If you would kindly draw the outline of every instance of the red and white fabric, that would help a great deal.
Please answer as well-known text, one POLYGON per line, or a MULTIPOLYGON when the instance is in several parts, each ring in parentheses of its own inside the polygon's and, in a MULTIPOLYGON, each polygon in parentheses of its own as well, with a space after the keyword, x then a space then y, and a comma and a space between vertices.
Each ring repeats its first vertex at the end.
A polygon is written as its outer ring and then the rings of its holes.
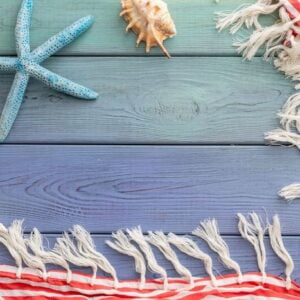
POLYGON ((58 300, 68 299, 69 300, 83 300, 90 299, 97 300, 104 299, 108 300, 129 299, 167 299, 196 300, 203 299, 207 300, 216 299, 262 300, 273 299, 300 299, 300 286, 294 282, 290 290, 286 289, 284 280, 278 277, 272 276, 267 277, 263 285, 260 273, 250 273, 244 274, 242 284, 237 283, 237 275, 228 275, 217 279, 217 287, 211 286, 211 281, 204 279, 195 279, 195 286, 189 290, 187 283, 181 279, 169 279, 169 286, 167 291, 162 289, 162 282, 158 280, 147 281, 143 290, 139 290, 139 281, 126 281, 120 282, 118 289, 114 289, 114 282, 106 278, 98 278, 92 287, 90 283, 90 278, 86 275, 74 273, 71 283, 67 284, 65 280, 66 274, 60 271, 49 271, 48 278, 45 282, 35 271, 28 269, 24 269, 21 280, 16 278, 16 268, 7 266, 0 266, 0 291, 1 299, 8 300, 26 300, 30 299, 43 300, 49 299, 58 300))

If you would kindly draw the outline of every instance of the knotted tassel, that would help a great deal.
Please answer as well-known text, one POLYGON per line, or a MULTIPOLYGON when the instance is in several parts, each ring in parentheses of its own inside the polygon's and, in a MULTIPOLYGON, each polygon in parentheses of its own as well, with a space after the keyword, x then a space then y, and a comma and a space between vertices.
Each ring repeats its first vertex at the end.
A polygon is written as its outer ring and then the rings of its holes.
POLYGON ((217 281, 215 276, 213 273, 213 265, 211 257, 207 254, 202 251, 194 241, 189 238, 185 237, 181 237, 172 233, 171 232, 168 236, 168 238, 169 242, 175 246, 182 252, 189 256, 193 257, 202 261, 204 265, 206 273, 209 275, 212 283, 212 286, 217 286, 217 281))
POLYGON ((281 231, 281 227, 278 214, 273 217, 273 224, 269 224, 269 232, 271 245, 274 251, 279 258, 284 262, 286 266, 285 270, 286 278, 286 288, 289 289, 291 288, 292 284, 291 276, 294 270, 294 263, 292 258, 289 253, 285 247, 282 237, 281 231))
POLYGON ((70 237, 67 233, 64 233, 63 237, 57 239, 53 251, 59 255, 61 257, 72 264, 76 266, 83 267, 91 268, 92 270, 92 276, 90 280, 91 287, 92 286, 93 286, 95 282, 97 275, 97 268, 98 270, 97 262, 94 260, 81 254, 76 246, 70 237))
POLYGON ((110 263, 106 257, 97 251, 94 243, 90 235, 82 226, 76 225, 73 227, 72 234, 76 240, 79 253, 83 256, 95 261, 100 269, 105 272, 111 275, 114 281, 114 285, 116 289, 118 286, 118 280, 116 272, 114 268, 110 263))
POLYGON ((7 249, 14 260, 16 264, 17 268, 16 276, 17 278, 21 278, 23 266, 22 265, 22 257, 14 246, 14 245, 11 241, 10 236, 8 230, 4 225, 0 223, 0 243, 4 245, 6 249, 7 249))
POLYGON ((266 230, 262 227, 261 223, 257 214, 253 213, 249 214, 250 220, 248 221, 242 214, 238 214, 239 221, 238 226, 240 232, 243 238, 253 245, 255 251, 257 256, 258 267, 262 275, 262 282, 264 283, 267 277, 265 269, 266 265, 266 252, 264 242, 264 234, 266 230))
POLYGON ((129 239, 123 231, 120 230, 112 234, 114 241, 107 240, 106 243, 107 245, 118 252, 123 254, 129 256, 133 257, 135 262, 135 268, 136 272, 140 274, 140 290, 144 289, 145 284, 146 280, 146 265, 145 260, 142 253, 131 243, 129 239))
POLYGON ((230 255, 229 247, 219 233, 217 221, 215 219, 209 220, 200 223, 201 227, 199 227, 192 232, 195 235, 203 239, 213 251, 217 253, 224 265, 230 269, 233 269, 237 273, 238 277, 238 282, 241 283, 243 279, 242 278, 242 273, 239 264, 232 259, 230 255))
POLYGON ((67 277, 66 279, 67 283, 70 283, 72 278, 72 273, 69 266, 68 262, 66 260, 56 253, 52 251, 45 251, 43 245, 42 236, 40 232, 35 228, 34 228, 29 237, 29 238, 25 241, 27 245, 31 250, 33 252, 34 256, 39 258, 44 264, 52 264, 63 267, 67 272, 67 277))
POLYGON ((167 236, 162 232, 149 232, 148 235, 149 233, 148 241, 153 245, 159 249, 167 260, 171 262, 175 269, 177 273, 181 275, 185 278, 187 278, 190 284, 190 288, 191 290, 194 286, 194 282, 193 277, 191 273, 187 268, 182 265, 177 256, 175 252, 171 247, 167 236))
POLYGON ((164 290, 168 290, 168 281, 167 274, 164 268, 160 266, 157 262, 157 261, 149 244, 144 236, 140 227, 139 227, 128 230, 127 231, 127 232, 130 237, 139 247, 145 256, 147 263, 148 266, 151 272, 159 274, 162 276, 164 290))
POLYGON ((27 247, 25 238, 24 238, 22 226, 23 225, 23 221, 14 221, 8 229, 7 236, 9 243, 21 257, 25 265, 32 269, 34 269, 40 271, 44 280, 48 279, 47 278, 47 271, 45 265, 42 260, 38 257, 34 255, 29 252, 27 247))

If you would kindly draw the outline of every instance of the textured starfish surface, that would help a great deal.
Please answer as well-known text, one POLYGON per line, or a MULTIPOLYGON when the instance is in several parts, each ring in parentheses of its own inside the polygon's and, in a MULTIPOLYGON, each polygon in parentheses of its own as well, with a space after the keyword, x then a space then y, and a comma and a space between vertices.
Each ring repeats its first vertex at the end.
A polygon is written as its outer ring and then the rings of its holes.
POLYGON ((15 31, 17 58, 7 57, 0 57, 0 70, 8 72, 16 72, 15 78, 0 117, 0 142, 3 142, 9 133, 15 120, 21 105, 30 77, 33 77, 41 81, 48 86, 58 91, 80 98, 88 100, 93 100, 99 97, 97 93, 85 87, 71 81, 40 66, 41 63, 55 53, 73 41, 80 35, 86 31, 93 23, 93 17, 89 16, 82 18, 51 38, 43 44, 31 52, 30 47, 30 27, 33 4, 33 0, 23 0, 22 5, 17 18, 17 23, 15 31))

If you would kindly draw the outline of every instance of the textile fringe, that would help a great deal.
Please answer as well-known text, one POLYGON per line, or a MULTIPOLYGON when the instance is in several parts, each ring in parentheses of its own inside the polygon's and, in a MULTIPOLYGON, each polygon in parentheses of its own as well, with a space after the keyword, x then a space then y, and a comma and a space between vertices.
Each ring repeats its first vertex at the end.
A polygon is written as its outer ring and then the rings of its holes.
POLYGON ((241 283, 242 281, 242 273, 239 264, 233 260, 230 256, 230 252, 228 246, 219 233, 217 221, 214 219, 212 220, 208 220, 200 223, 201 227, 199 227, 192 232, 192 234, 197 236, 201 238, 206 241, 210 248, 219 255, 220 258, 224 265, 230 269, 233 269, 237 273, 238 277, 238 282, 241 283))
MULTIPOLYGON (((276 68, 294 81, 300 81, 300 41, 299 37, 300 29, 300 14, 296 7, 288 0, 259 0, 251 5, 241 7, 235 11, 228 13, 219 13, 216 27, 221 31, 228 27, 232 34, 236 33, 242 26, 254 29, 250 36, 243 41, 239 41, 234 44, 245 59, 251 60, 260 48, 264 48, 264 55, 265 59, 274 58, 273 61, 276 68), (278 13, 278 20, 272 25, 264 27, 259 21, 260 15, 268 15, 273 13, 278 13)), ((300 148, 300 116, 298 113, 300 106, 300 93, 296 93, 295 95, 291 96, 279 114, 281 128, 266 133, 265 139, 272 144, 290 144, 300 148)), ((300 84, 296 84, 295 88, 300 90, 300 84)))
POLYGON ((285 247, 282 238, 280 220, 279 222, 279 217, 280 216, 276 215, 273 218, 273 224, 269 224, 269 232, 271 245, 274 251, 279 258, 285 263, 286 267, 285 271, 286 277, 286 287, 287 289, 291 289, 292 284, 291 277, 292 274, 294 269, 294 264, 293 260, 288 252, 285 247))
POLYGON ((71 238, 66 232, 61 238, 58 238, 53 251, 65 260, 70 263, 77 266, 91 268, 92 270, 92 275, 90 283, 93 286, 97 276, 97 262, 93 259, 84 256, 80 254, 78 247, 76 246, 74 242, 71 238))
POLYGON ((239 221, 238 226, 240 232, 242 237, 252 244, 256 253, 257 259, 258 267, 262 275, 263 284, 267 276, 265 271, 266 263, 266 252, 264 242, 264 234, 266 230, 262 227, 261 223, 257 214, 252 213, 248 216, 250 220, 245 219, 247 218, 241 214, 238 214, 239 221))
POLYGON ((244 5, 239 8, 231 13, 218 13, 218 18, 217 29, 222 30, 229 27, 232 34, 236 33, 244 24, 248 28, 255 27, 257 30, 262 28, 258 21, 258 17, 263 14, 265 15, 270 14, 277 10, 281 5, 282 3, 272 4, 273 0, 259 0, 258 2, 249 6, 244 5))
MULTIPOLYGON (((15 221, 7 228, 0 223, 0 241, 7 249, 16 262, 16 277, 22 279, 23 266, 28 267, 39 275, 43 281, 47 281, 48 274, 46 265, 53 264, 65 268, 65 279, 69 284, 76 275, 72 274, 71 265, 92 269, 92 275, 87 277, 91 286, 100 280, 96 278, 98 269, 108 273, 112 278, 102 279, 117 291, 121 286, 115 269, 106 257, 97 251, 90 234, 83 228, 77 225, 73 227, 70 233, 65 233, 57 239, 52 250, 45 250, 43 246, 43 235, 35 228, 28 236, 23 234, 22 221, 15 221)), ((177 273, 186 279, 181 281, 182 288, 190 290, 199 278, 193 278, 190 270, 181 263, 174 248, 183 253, 202 261, 211 281, 207 280, 206 284, 209 289, 217 287, 218 281, 213 272, 213 265, 211 257, 202 251, 196 243, 191 238, 179 236, 172 233, 166 234, 162 232, 150 232, 145 235, 139 227, 124 231, 118 231, 112 235, 113 239, 105 242, 113 249, 134 259, 136 271, 140 274, 140 282, 139 289, 144 290, 146 282, 146 272, 147 266, 151 272, 159 274, 161 279, 152 284, 165 291, 172 289, 168 286, 169 281, 166 270, 157 263, 152 247, 156 247, 173 266, 177 273)), ((234 270, 238 275, 236 280, 239 284, 243 284, 243 277, 239 264, 230 257, 229 247, 219 233, 217 222, 214 219, 200 223, 200 227, 193 231, 193 234, 203 239, 213 251, 217 253, 224 264, 229 268, 234 270)), ((238 213, 239 221, 238 226, 242 236, 253 245, 257 256, 258 265, 263 281, 267 278, 265 273, 266 257, 266 252, 264 244, 264 235, 265 231, 257 215, 253 213, 248 218, 238 213)), ((285 263, 286 288, 290 289, 292 285, 291 275, 294 269, 294 263, 283 243, 279 219, 276 215, 269 227, 270 241, 275 254, 285 263)))
POLYGON ((186 237, 181 237, 172 233, 169 233, 168 238, 169 243, 170 243, 175 246, 182 252, 190 256, 200 260, 203 262, 205 269, 206 272, 209 276, 211 280, 212 284, 212 286, 216 287, 217 285, 216 277, 213 273, 213 265, 211 257, 207 254, 202 251, 194 241, 186 237))
POLYGON ((139 247, 143 253, 146 259, 148 267, 151 272, 156 273, 161 275, 163 280, 163 286, 165 290, 167 289, 168 285, 168 277, 166 272, 157 262, 153 252, 142 231, 140 227, 139 227, 128 230, 127 231, 127 232, 130 237, 139 247))
POLYGON ((75 225, 72 230, 71 232, 77 241, 77 246, 80 254, 83 256, 95 261, 96 262, 99 269, 111 275, 114 281, 114 285, 116 289, 117 288, 119 283, 118 280, 116 272, 114 268, 110 263, 106 257, 97 251, 91 236, 82 226, 76 225, 75 225))
POLYGON ((43 245, 43 241, 42 236, 38 229, 34 228, 28 239, 25 240, 25 242, 28 247, 36 257, 40 260, 41 260, 44 265, 49 264, 57 265, 63 267, 66 271, 67 276, 66 279, 67 283, 70 283, 72 279, 72 274, 69 266, 67 262, 64 258, 52 251, 45 251, 43 245))
POLYGON ((146 265, 145 260, 142 253, 130 242, 130 240, 123 231, 120 230, 115 233, 112 234, 113 239, 114 237, 114 242, 107 240, 106 243, 109 246, 113 249, 125 255, 127 255, 133 257, 135 262, 135 268, 136 272, 140 274, 140 289, 142 290, 144 287, 146 280, 146 265))
POLYGON ((148 241, 153 245, 158 248, 167 260, 171 262, 174 268, 179 275, 181 275, 185 278, 187 278, 190 284, 190 288, 194 288, 194 282, 193 277, 191 273, 187 268, 182 265, 177 256, 174 250, 172 249, 167 236, 162 232, 148 232, 149 236, 148 241))
POLYGON ((23 225, 23 221, 14 221, 10 227, 8 228, 7 237, 11 247, 19 254, 21 258, 25 265, 27 265, 29 268, 39 270, 44 280, 48 279, 47 278, 47 274, 45 265, 40 258, 36 256, 31 254, 28 250, 26 245, 26 241, 24 238, 22 226, 23 225))
POLYGON ((281 197, 288 201, 292 201, 300 198, 300 184, 296 183, 297 184, 292 184, 285 187, 280 190, 279 195, 281 197))

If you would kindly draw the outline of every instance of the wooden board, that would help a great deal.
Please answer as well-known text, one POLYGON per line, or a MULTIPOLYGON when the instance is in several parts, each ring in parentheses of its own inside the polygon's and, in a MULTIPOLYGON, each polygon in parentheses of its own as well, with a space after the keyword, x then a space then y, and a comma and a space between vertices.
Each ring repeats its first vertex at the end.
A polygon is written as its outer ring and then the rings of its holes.
POLYGON ((192 231, 199 221, 211 217, 217 218, 220 222, 220 229, 223 234, 237 234, 235 214, 239 212, 247 213, 253 211, 271 216, 276 213, 280 213, 283 222, 284 234, 300 234, 299 216, 300 208, 297 202, 289 205, 275 195, 279 189, 286 185, 299 180, 300 159, 298 151, 294 149, 289 150, 282 147, 174 147, 78 146, 28 146, 0 146, 0 163, 1 167, 0 180, 0 220, 6 224, 17 218, 25 218, 29 228, 36 226, 46 232, 60 232, 76 223, 81 224, 94 233, 107 233, 120 228, 142 225, 145 230, 159 230, 186 233, 192 231))
MULTIPOLYGON (((193 57, 177 58, 170 61, 162 58, 53 58, 46 65, 50 69, 98 91, 100 96, 97 101, 88 102, 75 99, 49 89, 39 82, 32 80, 29 86, 24 103, 7 143, 24 143, 131 144, 264 144, 263 134, 279 126, 276 114, 293 91, 292 83, 259 58, 251 62, 243 62, 240 58, 226 57, 201 58, 193 57)), ((13 80, 12 75, 0 74, 0 109, 3 105, 13 80)))
MULTIPOLYGON (((91 14, 95 16, 95 23, 92 29, 67 48, 62 51, 62 55, 145 55, 144 48, 135 49, 135 37, 133 33, 125 34, 126 24, 119 16, 121 8, 120 0, 90 0, 86 1, 68 0, 35 0, 31 36, 33 49, 61 30, 83 16, 91 14)), ((231 0, 221 1, 219 5, 212 0, 189 0, 189 4, 184 0, 167 0, 178 30, 178 35, 165 43, 172 55, 235 55, 235 51, 232 46, 232 37, 228 34, 219 35, 215 27, 215 12, 232 10, 240 5, 240 0, 231 0)), ((0 55, 15 54, 14 28, 16 21, 16 16, 20 6, 20 0, 0 0, 0 55)), ((157 49, 152 52, 152 55, 161 55, 161 51, 157 49)))

